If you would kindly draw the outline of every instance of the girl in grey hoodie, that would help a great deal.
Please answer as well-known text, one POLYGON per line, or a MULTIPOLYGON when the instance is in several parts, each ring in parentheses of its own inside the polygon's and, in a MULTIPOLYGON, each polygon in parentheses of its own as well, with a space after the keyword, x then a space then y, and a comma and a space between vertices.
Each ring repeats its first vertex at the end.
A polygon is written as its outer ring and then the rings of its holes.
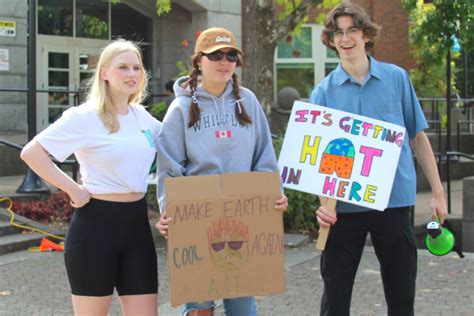
MULTIPOLYGON (((261 106, 255 95, 249 90, 240 86, 235 71, 236 67, 242 65, 242 53, 233 34, 228 30, 221 28, 210 28, 201 33, 197 40, 192 61, 193 67, 189 76, 178 79, 174 85, 176 99, 172 102, 164 119, 161 133, 158 140, 158 201, 162 212, 160 220, 155 227, 166 237, 169 221, 166 214, 166 198, 163 182, 166 177, 190 176, 255 171, 277 172, 277 164, 268 123, 261 106)), ((242 298, 224 299, 224 308, 227 315, 257 315, 254 296, 242 298)), ((214 302, 185 304, 184 315, 211 315, 214 308, 214 302)), ((276 202, 276 208, 284 211, 288 205, 286 196, 282 195, 276 202)))

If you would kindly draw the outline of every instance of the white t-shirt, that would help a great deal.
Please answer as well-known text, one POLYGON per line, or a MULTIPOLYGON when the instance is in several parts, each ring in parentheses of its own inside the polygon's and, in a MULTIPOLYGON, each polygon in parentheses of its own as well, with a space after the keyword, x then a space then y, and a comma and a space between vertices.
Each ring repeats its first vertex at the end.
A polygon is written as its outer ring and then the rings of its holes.
POLYGON ((140 105, 131 106, 127 115, 117 115, 120 126, 119 131, 110 134, 100 119, 96 105, 86 103, 69 109, 55 122, 34 138, 47 151, 59 161, 63 161, 73 153, 79 161, 81 178, 83 185, 91 194, 109 194, 114 193, 147 192, 146 180, 156 153, 156 141, 161 128, 161 123, 153 117, 140 105))

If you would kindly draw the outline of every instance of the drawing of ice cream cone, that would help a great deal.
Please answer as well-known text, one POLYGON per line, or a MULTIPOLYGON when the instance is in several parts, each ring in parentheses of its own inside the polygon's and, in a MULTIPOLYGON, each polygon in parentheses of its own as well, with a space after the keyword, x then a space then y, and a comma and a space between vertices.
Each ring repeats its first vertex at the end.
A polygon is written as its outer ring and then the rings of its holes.
POLYGON ((349 179, 351 176, 354 160, 355 153, 354 146, 350 140, 344 138, 340 138, 334 140, 329 143, 324 152, 322 158, 319 171, 320 173, 332 175, 335 171, 338 177, 343 178, 349 179))

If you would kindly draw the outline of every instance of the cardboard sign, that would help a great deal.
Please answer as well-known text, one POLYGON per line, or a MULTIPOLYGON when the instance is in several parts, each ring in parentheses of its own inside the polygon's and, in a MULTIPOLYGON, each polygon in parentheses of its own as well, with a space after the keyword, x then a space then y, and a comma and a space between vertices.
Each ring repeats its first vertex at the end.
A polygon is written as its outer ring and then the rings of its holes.
POLYGON ((250 172, 204 176, 193 176, 170 178, 165 179, 165 190, 167 198, 167 214, 172 220, 169 226, 168 245, 168 262, 171 306, 176 306, 184 303, 237 297, 280 293, 284 291, 284 248, 283 213, 274 208, 275 202, 280 196, 279 174, 268 172, 250 172))
POLYGON ((284 187, 314 194, 378 210, 383 210, 387 207, 400 154, 406 132, 404 127, 390 123, 342 111, 302 102, 296 101, 293 107, 279 158, 279 168, 284 187))

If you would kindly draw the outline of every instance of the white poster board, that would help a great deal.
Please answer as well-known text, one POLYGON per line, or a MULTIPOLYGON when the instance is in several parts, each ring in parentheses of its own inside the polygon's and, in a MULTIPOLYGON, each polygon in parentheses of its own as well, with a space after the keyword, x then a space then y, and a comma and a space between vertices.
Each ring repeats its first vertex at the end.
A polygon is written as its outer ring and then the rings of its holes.
POLYGON ((282 182, 284 187, 334 199, 382 211, 387 207, 400 154, 406 131, 404 127, 390 123, 322 106, 296 101, 293 107, 278 162, 282 182))

